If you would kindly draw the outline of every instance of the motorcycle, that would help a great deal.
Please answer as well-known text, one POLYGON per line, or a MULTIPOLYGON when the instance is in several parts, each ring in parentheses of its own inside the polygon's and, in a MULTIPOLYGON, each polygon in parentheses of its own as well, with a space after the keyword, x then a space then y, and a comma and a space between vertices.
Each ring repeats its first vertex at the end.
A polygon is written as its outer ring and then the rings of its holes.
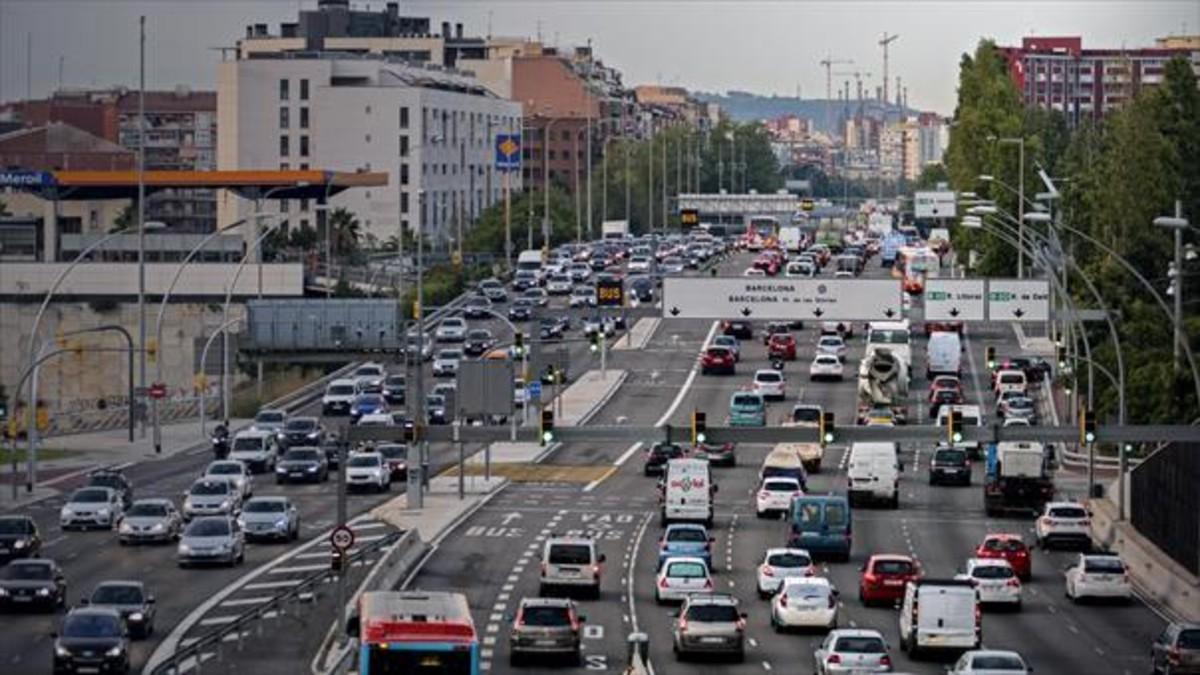
POLYGON ((228 432, 217 431, 211 436, 210 440, 215 458, 219 460, 225 459, 229 455, 230 449, 228 432))
POLYGON ((782 358, 775 357, 771 359, 770 364, 773 369, 779 371, 783 371, 785 362, 782 358))

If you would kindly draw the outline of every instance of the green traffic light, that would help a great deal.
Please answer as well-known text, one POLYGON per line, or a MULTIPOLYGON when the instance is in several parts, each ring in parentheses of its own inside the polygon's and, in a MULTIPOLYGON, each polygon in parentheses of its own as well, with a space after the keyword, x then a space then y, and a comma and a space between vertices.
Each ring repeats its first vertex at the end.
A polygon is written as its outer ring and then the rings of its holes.
POLYGON ((699 443, 704 443, 706 440, 706 435, 703 433, 697 433, 696 438, 696 442, 699 443))
POLYGON ((542 433, 542 439, 544 443, 550 443, 553 439, 553 433, 550 431, 546 431, 542 433))
POLYGON ((834 434, 831 432, 826 432, 824 435, 824 442, 829 443, 833 442, 834 438, 834 434))
POLYGON ((1085 441, 1088 443, 1093 443, 1095 440, 1095 434, 1091 432, 1087 432, 1085 435, 1085 441))
POLYGON ((963 435, 959 432, 955 432, 952 437, 953 443, 959 443, 963 441, 963 435))

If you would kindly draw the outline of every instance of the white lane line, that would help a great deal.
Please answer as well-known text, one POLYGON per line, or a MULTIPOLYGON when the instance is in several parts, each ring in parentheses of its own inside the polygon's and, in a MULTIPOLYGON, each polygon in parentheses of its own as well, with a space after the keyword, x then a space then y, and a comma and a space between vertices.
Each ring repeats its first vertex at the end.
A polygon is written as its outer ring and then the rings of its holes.
MULTIPOLYGON (((353 525, 351 529, 356 533, 363 530, 374 529, 389 527, 387 523, 380 521, 366 521, 361 523, 353 525)), ((357 538, 358 542, 362 540, 362 538, 357 538)))
MULTIPOLYGON (((626 590, 628 605, 628 610, 631 621, 632 631, 637 633, 638 627, 637 609, 635 604, 633 589, 634 573, 636 565, 636 557, 631 562, 627 579, 626 590)), ((635 549, 639 547, 651 518, 651 514, 647 514, 638 529, 633 541, 633 546, 635 549)))
POLYGON ((240 588, 247 590, 264 590, 282 588, 297 586, 302 582, 298 579, 273 582, 262 582, 246 584, 240 588))
POLYGON ((643 441, 637 441, 624 451, 624 453, 615 460, 613 464, 615 466, 621 466, 643 446, 643 441))
POLYGON ((238 616, 236 615, 229 615, 225 616, 219 616, 202 619, 199 623, 200 626, 212 626, 229 624, 237 620, 238 616))
POLYGON ((772 667, 771 663, 768 661, 764 661, 763 660, 762 665, 765 670, 769 671, 773 668, 772 667))
MULTIPOLYGON (((700 370, 700 362, 698 358, 693 364, 685 381, 667 410, 654 426, 662 426, 668 422, 684 399, 700 370)), ((708 333, 704 340, 703 345, 710 344, 720 322, 713 321, 708 333)))
POLYGON ((256 597, 233 599, 223 601, 217 606, 224 607, 233 607, 253 605, 262 604, 270 601, 273 597, 256 597))
POLYGON ((495 633, 499 632, 500 628, 499 623, 488 623, 485 629, 486 633, 495 633))
POLYGON ((282 567, 277 567, 268 571, 269 574, 288 574, 296 572, 311 572, 329 569, 329 564, 313 564, 311 565, 302 565, 282 567))

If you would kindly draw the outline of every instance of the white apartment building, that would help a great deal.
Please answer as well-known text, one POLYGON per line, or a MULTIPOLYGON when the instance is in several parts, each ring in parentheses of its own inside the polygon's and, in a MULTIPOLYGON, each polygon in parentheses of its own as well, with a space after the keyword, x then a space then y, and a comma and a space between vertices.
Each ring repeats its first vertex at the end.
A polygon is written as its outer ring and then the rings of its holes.
MULTIPOLYGON (((357 216, 363 233, 381 241, 424 223, 426 235, 435 243, 457 240, 484 208, 504 198, 505 175, 495 168, 495 135, 521 132, 521 104, 496 97, 470 76, 437 67, 394 60, 382 55, 317 52, 290 53, 280 52, 227 61, 218 65, 218 168, 223 170, 282 169, 314 169, 352 172, 357 170, 386 171, 391 177, 386 188, 350 191, 330 199, 331 208, 345 207, 357 216)), ((289 227, 317 226, 316 204, 305 200, 289 200, 263 207, 286 211, 289 227)), ((223 226, 250 215, 255 203, 224 194, 218 201, 218 224, 223 226)), ((519 170, 509 173, 509 190, 521 190, 519 170)))

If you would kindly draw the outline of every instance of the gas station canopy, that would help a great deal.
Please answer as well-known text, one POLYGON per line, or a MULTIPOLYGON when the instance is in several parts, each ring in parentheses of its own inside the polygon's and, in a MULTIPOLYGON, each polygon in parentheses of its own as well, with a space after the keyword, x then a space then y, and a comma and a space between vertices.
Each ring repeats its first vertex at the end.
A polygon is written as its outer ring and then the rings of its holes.
MULTIPOLYGON (((243 198, 254 199, 269 197, 275 199, 322 199, 352 188, 387 186, 388 174, 381 172, 342 172, 311 170, 236 170, 232 171, 145 171, 142 177, 147 195, 165 189, 230 189, 243 198)), ((137 171, 50 171, 0 170, 0 186, 26 191, 48 200, 100 200, 137 199, 140 176, 137 171)))

